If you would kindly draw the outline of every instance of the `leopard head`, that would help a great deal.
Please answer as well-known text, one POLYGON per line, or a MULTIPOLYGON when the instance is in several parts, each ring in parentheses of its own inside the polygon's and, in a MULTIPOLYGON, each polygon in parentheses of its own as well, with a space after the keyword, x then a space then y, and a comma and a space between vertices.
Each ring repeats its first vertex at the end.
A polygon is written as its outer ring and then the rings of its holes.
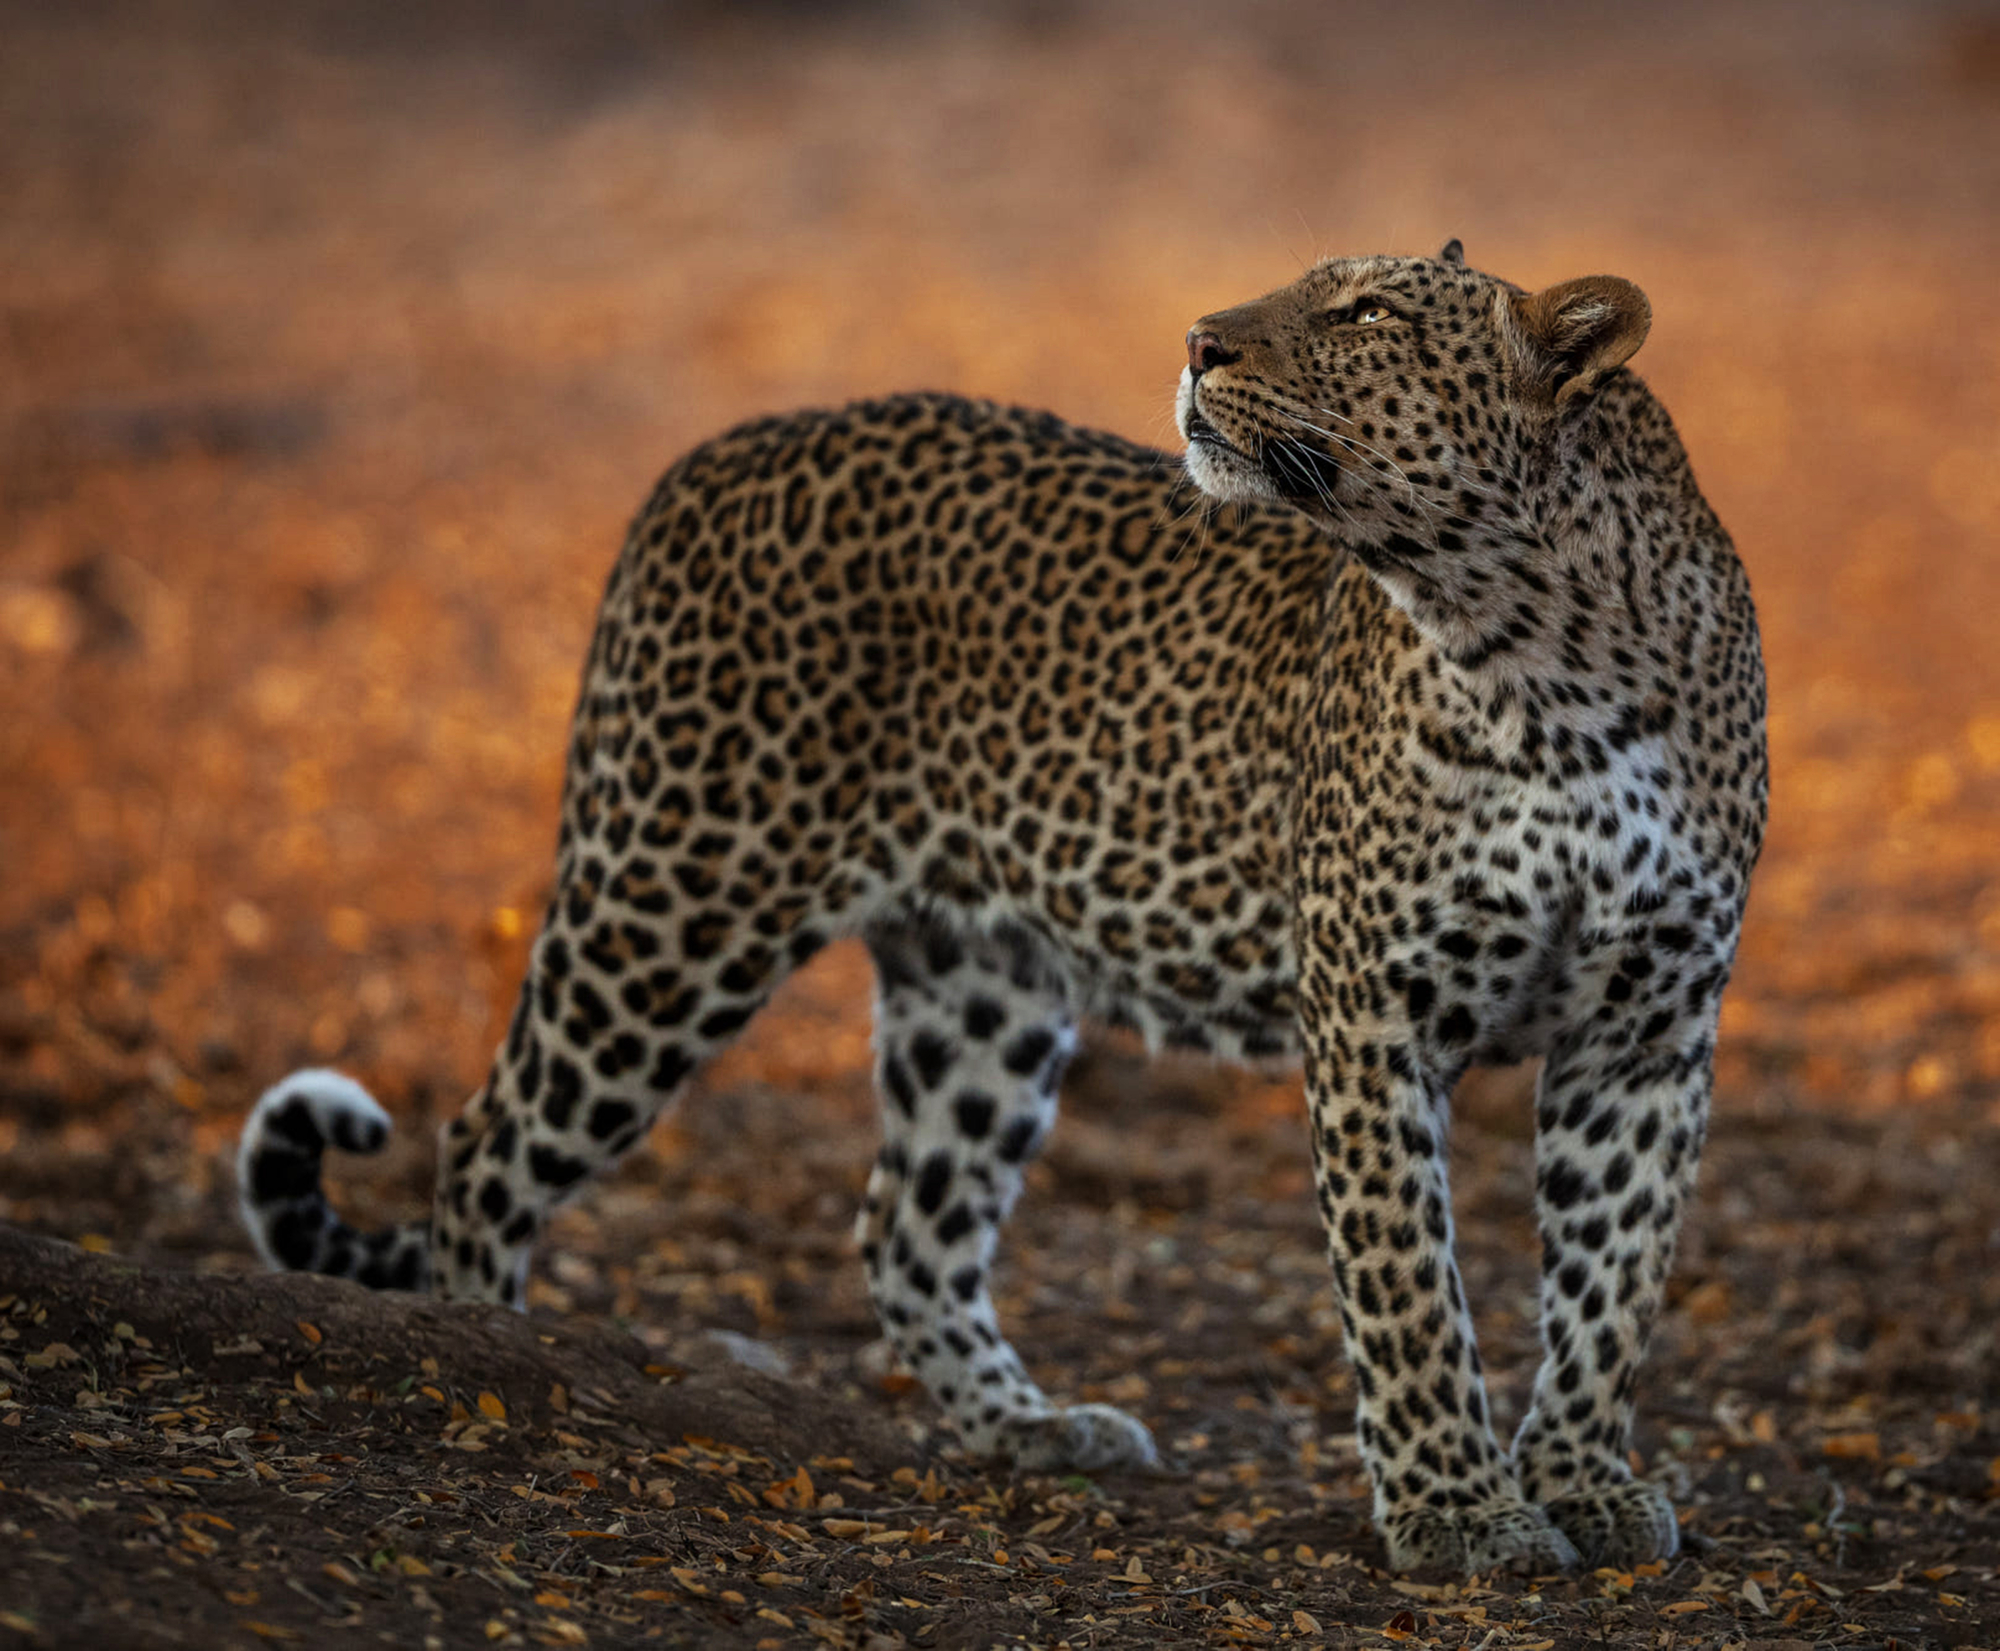
POLYGON ((1305 512, 1376 571, 1437 579, 1446 563, 1495 536, 1517 538, 1546 517, 1549 488, 1560 484, 1590 407, 1616 378, 1648 334, 1651 307, 1636 285, 1613 276, 1589 276, 1531 293, 1468 266, 1455 240, 1436 258, 1375 256, 1324 261, 1287 288, 1197 321, 1192 329, 1176 408, 1190 476, 1218 499, 1283 504, 1305 512))

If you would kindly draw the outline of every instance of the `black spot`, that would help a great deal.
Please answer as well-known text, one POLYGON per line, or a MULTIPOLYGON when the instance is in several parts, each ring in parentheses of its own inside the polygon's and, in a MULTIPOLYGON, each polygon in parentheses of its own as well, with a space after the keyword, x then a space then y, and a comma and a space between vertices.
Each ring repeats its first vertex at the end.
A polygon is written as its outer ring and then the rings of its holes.
POLYGON ((879 984, 885 996, 920 984, 923 978, 914 966, 910 954, 902 946, 884 941, 879 944, 871 944, 870 954, 875 967, 879 984))
POLYGON ((413 1244, 406 1247, 386 1275, 385 1283, 387 1288, 406 1291, 417 1290, 423 1282, 426 1269, 426 1254, 419 1246, 413 1244))
POLYGON ((953 1168, 949 1154, 941 1149, 931 1153, 926 1157, 919 1172, 914 1197, 918 1208, 923 1214, 933 1215, 940 1209, 953 1177, 953 1168))
POLYGON ((950 1246, 970 1232, 974 1225, 974 1218, 968 1205, 962 1201, 955 1204, 938 1222, 936 1232, 941 1245, 950 1246))
POLYGON ((955 1117, 961 1133, 971 1140, 983 1140, 990 1132, 996 1110, 996 1103, 993 1097, 982 1092, 969 1090, 960 1094, 954 1102, 955 1117))
POLYGON ((1476 1035, 1477 1023, 1465 1005, 1460 1004, 1453 1007, 1444 1017, 1439 1026, 1439 1036, 1447 1043, 1458 1045, 1470 1043, 1476 1035))
POLYGON ((697 1062, 678 1045, 670 1044, 662 1047, 647 1081, 655 1089, 663 1092, 673 1090, 694 1068, 697 1062))
POLYGON ((324 1140, 307 1102, 301 1097, 295 1097, 268 1114, 265 1121, 266 1130, 302 1148, 316 1150, 323 1146, 324 1140))
POLYGON ((916 1113, 917 1095, 907 1068, 899 1058, 892 1054, 884 1057, 882 1068, 882 1080, 884 1088, 906 1118, 914 1118, 916 1113))
POLYGON ((547 1146, 537 1145, 530 1149, 528 1156, 529 1170, 538 1182, 556 1188, 564 1188, 582 1179, 589 1167, 585 1162, 567 1156, 547 1146))
POLYGON ((997 1145, 998 1157, 1010 1164, 1019 1164, 1029 1156, 1040 1136, 1040 1122, 1034 1115, 1024 1115, 1015 1119, 1006 1126, 997 1145))
POLYGON ((252 1157, 250 1182, 253 1198, 259 1203, 281 1202, 315 1195, 319 1184, 319 1155, 274 1148, 263 1148, 252 1157))
POLYGON ((518 1144, 519 1124, 516 1116, 510 1115, 503 1118, 487 1139, 484 1150, 487 1156, 497 1162, 508 1163, 512 1161, 518 1144))
POLYGON ((732 921, 724 914, 708 912, 694 917, 683 925, 682 954, 690 960, 703 961, 713 958, 727 941, 732 921))
POLYGON ((479 1194, 479 1207, 489 1220, 496 1222, 504 1220, 512 1206, 511 1198, 504 1184, 495 1176, 485 1181, 479 1194))
POLYGON ((949 974, 963 962, 964 952, 957 938, 948 931, 940 928, 932 928, 925 936, 925 960, 932 974, 938 976, 949 974))
POLYGON ((1056 1035, 1045 1027, 1034 1027, 1022 1032, 1009 1042, 1002 1054, 1003 1064, 1011 1074, 1028 1078, 1038 1073, 1056 1046, 1056 1035))
POLYGON ((582 1077, 576 1066, 565 1057, 558 1055, 550 1057, 548 1077, 548 1093, 543 1102, 543 1116, 551 1127, 559 1130, 567 1128, 575 1105, 582 1092, 582 1077))
POLYGON ((952 1051, 948 1042, 936 1033, 927 1028, 918 1031, 910 1041, 909 1051, 920 1079, 926 1088, 935 1089, 952 1063, 952 1051))
POLYGON ((319 1213, 295 1209, 284 1212, 267 1230, 267 1240, 273 1253, 285 1268, 298 1271, 311 1265, 323 1225, 319 1213))
POLYGON ((607 1046, 599 1050, 593 1061, 594 1068, 602 1077, 614 1078, 642 1063, 645 1055, 644 1044, 635 1034, 619 1033, 607 1046))
MULTIPOLYGON (((684 1023, 700 1004, 703 993, 695 986, 679 987, 677 974, 670 970, 659 970, 649 977, 647 1000, 652 1012, 646 1017, 650 1026, 661 1029, 679 1026, 684 1023)), ((645 1012, 642 1007, 634 1007, 633 1013, 645 1012)))
POLYGON ((968 1001, 964 1011, 964 1024, 967 1034, 974 1039, 988 1040, 1006 1021, 1006 1011, 1000 1003, 988 998, 978 997, 968 1001))
POLYGON ((600 993, 587 981, 579 980, 572 983, 570 992, 571 1002, 591 1030, 601 1030, 611 1025, 613 1020, 612 1012, 600 993))
POLYGON ((755 1011, 755 1005, 743 1005, 715 1010, 703 1018, 696 1029, 705 1039, 719 1040, 730 1037, 747 1022, 755 1011))
POLYGON ((1565 1210, 1573 1206, 1585 1193, 1588 1183, 1582 1172, 1566 1159, 1558 1158, 1551 1163, 1540 1177, 1540 1191, 1544 1199, 1556 1210, 1565 1210))
POLYGON ((588 1124, 588 1132, 595 1140, 606 1141, 630 1125, 636 1116, 636 1108, 624 1101, 606 1100, 597 1103, 592 1109, 588 1124))

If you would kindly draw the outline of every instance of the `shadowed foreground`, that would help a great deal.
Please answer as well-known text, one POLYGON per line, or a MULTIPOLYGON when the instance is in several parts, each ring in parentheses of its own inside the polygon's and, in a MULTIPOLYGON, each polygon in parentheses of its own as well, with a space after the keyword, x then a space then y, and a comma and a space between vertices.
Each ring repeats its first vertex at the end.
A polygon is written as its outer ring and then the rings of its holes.
MULTIPOLYGON (((1720 1127, 1685 1263, 1642 1392, 1638 1452, 1675 1495, 1688 1537, 1681 1558, 1648 1572, 1436 1585, 1387 1577, 1347 1430, 1351 1401, 1293 1119, 1220 1112, 1194 1083, 1130 1100, 1132 1072, 1101 1056, 1085 1064, 1000 1276, 1002 1311, 1050 1388, 1128 1406, 1154 1427, 1176 1467, 1166 1478, 988 1477, 948 1448, 921 1393, 885 1369, 832 1188, 859 1190, 858 1117, 753 1090, 691 1118, 670 1162, 651 1154, 559 1223, 540 1306, 525 1319, 300 1277, 159 1272, 0 1228, 0 1623, 27 1644, 231 1645, 381 1635, 400 1645, 603 1644, 935 1646, 1271 1643, 1558 1646, 1990 1644, 2000 1612, 2000 1412, 1993 1405, 2000 1188, 1959 1172, 1991 1139, 1870 1123, 1720 1127), (782 1376, 738 1364, 733 1344, 668 1326, 725 1325, 782 1376)), ((1472 1096, 1456 1142, 1464 1252, 1501 1411, 1518 1416, 1530 1375, 1534 1255, 1526 1230, 1531 1174, 1518 1095, 1472 1096)))

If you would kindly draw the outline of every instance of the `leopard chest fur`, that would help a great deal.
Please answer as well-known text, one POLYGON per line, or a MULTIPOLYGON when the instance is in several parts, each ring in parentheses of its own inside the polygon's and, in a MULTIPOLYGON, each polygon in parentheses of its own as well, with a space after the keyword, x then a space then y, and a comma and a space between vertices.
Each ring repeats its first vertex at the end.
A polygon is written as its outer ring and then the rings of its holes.
POLYGON ((1374 989, 1402 999, 1426 1064, 1446 1078, 1474 1062, 1505 1063, 1547 1053, 1554 1036, 1577 1018, 1580 1001, 1601 989, 1598 953, 1670 907, 1682 909, 1702 882, 1687 844, 1674 836, 1672 791, 1661 753, 1650 745, 1612 754, 1601 771, 1573 779, 1492 780, 1483 775, 1446 785, 1433 769, 1432 816, 1411 841, 1388 857, 1400 873, 1376 890, 1376 923, 1364 923, 1381 952, 1374 989), (1382 922, 1381 909, 1393 900, 1397 909, 1382 922))

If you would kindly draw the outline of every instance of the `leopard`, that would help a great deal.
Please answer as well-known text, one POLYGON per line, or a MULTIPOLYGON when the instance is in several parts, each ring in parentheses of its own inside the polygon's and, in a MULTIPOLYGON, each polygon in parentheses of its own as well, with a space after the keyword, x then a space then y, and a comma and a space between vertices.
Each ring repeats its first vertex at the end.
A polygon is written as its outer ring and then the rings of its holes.
POLYGON ((859 937, 874 965, 873 1071, 883 1131, 855 1228, 883 1336, 974 1457, 1084 1474, 1157 1467, 1152 1431, 1121 1408, 1049 1398, 1002 1331, 990 1287, 1001 1229, 1056 1118, 1060 1080, 1087 1023, 1135 1029, 1150 1047, 1297 1066, 1374 1523, 1393 1569, 1460 1575, 1664 1561, 1681 1539, 1672 1500, 1631 1449, 1637 1386, 1708 1124, 1718 1018, 1767 817, 1764 672, 1749 580, 1664 408, 1628 365, 1653 323, 1640 287, 1602 274, 1531 290, 1473 268, 1455 240, 1437 256, 1332 257, 1267 296, 1196 320, 1175 399, 1180 455, 1014 407, 926 392, 753 420, 673 463, 636 517, 606 586, 570 731, 552 894, 506 1034, 483 1084, 443 1130, 432 1214, 368 1233, 337 1216, 322 1187, 322 1153, 379 1149, 390 1117, 353 1078, 299 1071, 257 1100, 239 1146, 242 1217, 269 1264, 466 1301, 522 1305, 531 1247, 556 1204, 621 1157, 798 967, 835 939, 859 937), (1541 1358, 1510 1445, 1499 1442, 1455 1249, 1446 1152, 1451 1090, 1468 1066, 1533 1058, 1541 1358))

